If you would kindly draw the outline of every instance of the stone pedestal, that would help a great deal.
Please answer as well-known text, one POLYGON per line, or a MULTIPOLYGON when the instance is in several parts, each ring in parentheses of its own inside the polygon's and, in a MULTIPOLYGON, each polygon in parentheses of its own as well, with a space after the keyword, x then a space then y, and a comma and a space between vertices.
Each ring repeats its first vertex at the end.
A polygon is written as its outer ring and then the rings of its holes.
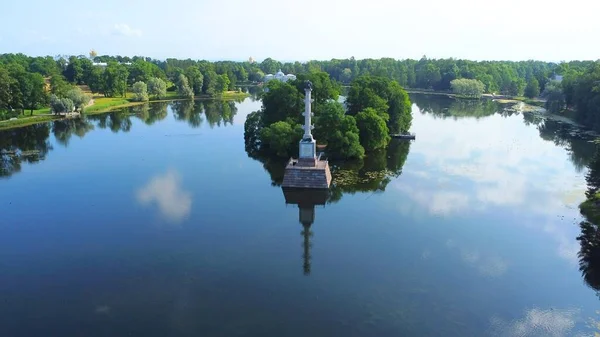
POLYGON ((298 188, 328 189, 332 180, 328 162, 329 161, 306 158, 299 159, 290 159, 285 169, 282 187, 298 188))

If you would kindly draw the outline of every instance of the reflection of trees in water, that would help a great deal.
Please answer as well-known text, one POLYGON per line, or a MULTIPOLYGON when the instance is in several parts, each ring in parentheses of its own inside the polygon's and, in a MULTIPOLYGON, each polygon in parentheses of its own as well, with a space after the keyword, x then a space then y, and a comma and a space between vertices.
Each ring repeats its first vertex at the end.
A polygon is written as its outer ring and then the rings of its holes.
POLYGON ((589 165, 589 171, 586 177, 588 188, 585 195, 589 198, 580 208, 587 220, 580 223, 581 234, 576 238, 580 244, 580 250, 578 254, 579 260, 579 268, 586 283, 592 288, 600 293, 600 231, 599 224, 600 215, 597 210, 600 208, 599 201, 595 196, 600 186, 600 147, 589 165))
POLYGON ((48 140, 50 133, 50 123, 44 123, 25 127, 0 131, 0 177, 10 177, 11 175, 20 171, 22 163, 35 163, 45 159, 46 156, 52 147, 48 140))
POLYGON ((376 193, 383 192, 391 180, 400 175, 410 149, 410 142, 402 140, 392 140, 387 149, 368 153, 364 160, 338 163, 332 161, 332 177, 333 177, 329 202, 336 202, 340 200, 343 194, 348 193, 353 194, 359 192, 371 192, 376 193))
POLYGON ((263 87, 255 86, 243 86, 245 87, 241 87, 242 92, 247 93, 250 95, 250 99, 254 102, 260 100, 260 96, 263 92, 263 87))
POLYGON ((86 118, 83 117, 79 118, 67 119, 55 121, 52 124, 52 131, 58 143, 65 146, 68 146, 70 139, 73 134, 80 138, 84 137, 86 133, 94 129, 93 124, 89 122, 86 118))
POLYGON ((589 137, 585 137, 579 134, 577 127, 570 124, 554 120, 546 119, 535 113, 524 113, 523 116, 526 124, 531 125, 536 125, 540 135, 543 140, 549 141, 558 146, 565 148, 569 154, 569 158, 578 172, 581 172, 585 167, 589 165, 594 155, 595 145, 589 141, 589 137))
POLYGON ((411 102, 417 105, 422 114, 430 114, 436 118, 447 118, 451 117, 455 119, 466 117, 482 118, 498 113, 504 116, 509 115, 515 112, 509 109, 505 109, 497 102, 487 99, 479 99, 475 100, 469 99, 456 99, 441 95, 410 94, 411 102))
MULTIPOLYGON (((362 160, 346 161, 330 161, 332 176, 332 181, 328 202, 335 202, 339 201, 344 193, 371 192, 383 192, 393 177, 397 177, 402 173, 402 169, 407 157, 410 147, 410 142, 402 140, 392 140, 387 149, 368 153, 366 157, 362 160)), ((271 175, 271 182, 273 186, 280 186, 283 180, 285 166, 288 160, 286 159, 267 154, 247 144, 246 151, 249 157, 262 162, 264 169, 271 175)))
POLYGON ((125 108, 117 111, 96 115, 92 115, 88 117, 89 120, 96 121, 97 125, 100 129, 104 129, 109 128, 112 132, 117 133, 121 131, 124 132, 129 132, 131 128, 132 124, 131 117, 130 108, 125 108))
POLYGON ((232 101, 226 101, 213 100, 209 101, 203 101, 205 115, 208 122, 211 127, 224 125, 225 126, 228 124, 233 124, 233 119, 237 112, 236 102, 232 101))
POLYGON ((580 250, 578 254, 579 260, 579 268, 586 283, 592 288, 597 291, 600 291, 600 230, 598 225, 587 221, 580 222, 581 233, 577 239, 580 243, 580 250))
POLYGON ((193 100, 186 100, 184 101, 176 101, 171 104, 172 109, 176 120, 187 121, 188 125, 194 128, 200 127, 203 121, 201 114, 202 112, 202 102, 196 102, 193 100))

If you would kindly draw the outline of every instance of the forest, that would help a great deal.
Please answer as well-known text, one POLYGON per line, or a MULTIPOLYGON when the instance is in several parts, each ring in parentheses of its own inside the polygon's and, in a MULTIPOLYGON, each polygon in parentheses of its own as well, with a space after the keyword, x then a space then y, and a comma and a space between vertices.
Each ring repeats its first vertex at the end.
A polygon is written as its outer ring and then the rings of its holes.
MULTIPOLYGON (((88 85, 91 91, 110 97, 125 95, 138 81, 146 84, 147 94, 151 96, 149 82, 160 80, 164 81, 168 91, 177 91, 180 96, 202 95, 217 96, 225 90, 233 90, 240 84, 260 83, 266 74, 273 74, 281 69, 285 73, 299 74, 325 71, 336 84, 347 85, 359 77, 372 76, 388 78, 397 82, 404 88, 449 92, 453 89, 452 82, 458 79, 477 80, 475 97, 481 89, 485 93, 512 96, 540 96, 547 100, 546 107, 553 112, 560 112, 566 109, 576 110, 576 120, 589 127, 600 131, 600 63, 596 61, 574 61, 557 63, 537 61, 475 61, 455 59, 430 59, 424 56, 419 60, 406 59, 400 60, 389 58, 357 60, 353 58, 302 62, 280 62, 270 58, 257 63, 251 59, 243 62, 229 61, 183 60, 170 58, 161 60, 138 56, 130 57, 91 54, 89 55, 32 57, 21 54, 0 54, 0 120, 8 118, 13 114, 46 106, 50 103, 50 93, 59 96, 70 89, 70 85, 88 85), (93 65, 103 63, 104 67, 93 65)), ((143 85, 137 85, 140 97, 144 99, 143 85)))

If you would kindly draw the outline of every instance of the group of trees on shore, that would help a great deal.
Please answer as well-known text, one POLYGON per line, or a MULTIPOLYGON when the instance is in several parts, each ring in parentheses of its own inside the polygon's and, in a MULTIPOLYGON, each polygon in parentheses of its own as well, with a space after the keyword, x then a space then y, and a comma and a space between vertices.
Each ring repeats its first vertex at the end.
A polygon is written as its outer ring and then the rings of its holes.
POLYGON ((352 82, 346 101, 347 109, 337 101, 341 88, 324 72, 315 71, 298 75, 298 80, 286 83, 275 81, 268 82, 268 90, 263 96, 263 104, 262 109, 249 114, 245 124, 245 136, 246 146, 249 151, 267 151, 281 157, 288 157, 297 152, 299 142, 303 134, 304 88, 306 79, 313 83, 314 100, 312 109, 315 116, 315 125, 314 134, 319 144, 326 144, 328 157, 342 159, 363 158, 366 152, 385 148, 390 140, 390 133, 405 132, 409 129, 412 118, 410 101, 406 92, 398 83, 387 78, 368 76, 358 78, 352 82))
MULTIPOLYGON (((574 61, 558 63, 535 61, 474 61, 455 59, 430 59, 425 56, 418 60, 398 60, 390 58, 357 60, 353 58, 322 61, 294 62, 282 62, 269 58, 260 62, 248 61, 244 62, 166 59, 158 60, 145 57, 99 56, 30 57, 22 54, 1 54, 0 59, 0 119, 28 110, 32 111, 50 103, 50 93, 62 98, 71 85, 88 85, 91 91, 108 97, 123 96, 138 82, 146 83, 148 97, 154 96, 150 93, 150 80, 155 78, 164 81, 168 90, 177 91, 182 96, 191 97, 191 93, 197 95, 216 96, 226 90, 233 90, 237 84, 262 81, 265 74, 277 72, 280 68, 283 72, 297 74, 323 72, 328 74, 332 82, 348 85, 360 77, 373 76, 391 79, 404 88, 444 91, 458 90, 457 83, 466 84, 465 80, 476 80, 468 95, 478 96, 480 92, 533 97, 540 95, 547 99, 547 108, 553 111, 560 111, 565 108, 576 108, 578 121, 600 131, 600 114, 596 88, 600 79, 598 61, 574 61), (102 66, 93 64, 101 62, 102 66)), ((136 99, 145 100, 143 85, 138 84, 136 99)))

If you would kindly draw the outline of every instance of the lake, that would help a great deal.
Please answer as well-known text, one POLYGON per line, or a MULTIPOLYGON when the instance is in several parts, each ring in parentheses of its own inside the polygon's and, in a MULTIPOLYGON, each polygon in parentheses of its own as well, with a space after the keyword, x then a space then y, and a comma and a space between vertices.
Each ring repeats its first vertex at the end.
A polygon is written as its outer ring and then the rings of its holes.
POLYGON ((245 115, 260 108, 261 102, 250 97, 242 102, 190 102, 158 103, 113 113, 0 132, 0 329, 0 336, 383 336, 589 336, 592 322, 598 319, 599 297, 585 283, 578 268, 579 203, 584 200, 586 168, 595 150, 591 143, 572 134, 574 127, 492 102, 458 102, 434 96, 412 95, 414 142, 394 141, 387 152, 373 154, 360 163, 332 163, 334 182, 330 195, 284 194, 280 186, 284 162, 246 152, 243 138, 245 115), (301 224, 307 217, 315 222, 301 224))

